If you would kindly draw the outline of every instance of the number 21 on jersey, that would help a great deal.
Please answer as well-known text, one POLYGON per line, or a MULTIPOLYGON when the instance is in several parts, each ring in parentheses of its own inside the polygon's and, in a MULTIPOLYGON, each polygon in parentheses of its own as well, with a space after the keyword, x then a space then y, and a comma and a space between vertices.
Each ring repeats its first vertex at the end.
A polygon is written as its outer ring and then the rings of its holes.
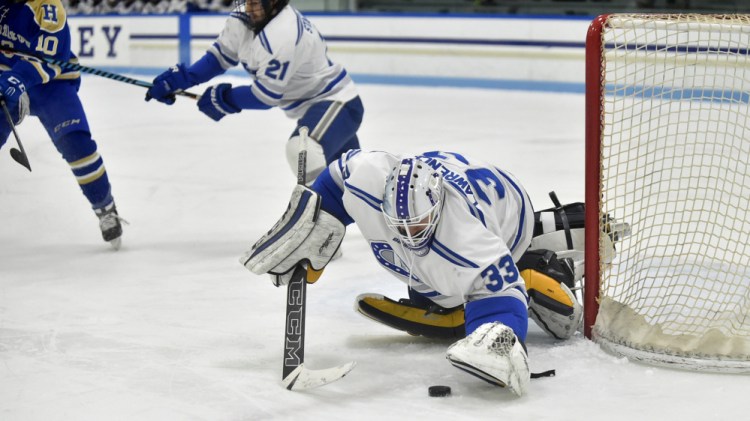
POLYGON ((275 59, 270 60, 267 68, 265 72, 266 76, 272 79, 282 80, 284 79, 289 65, 289 61, 281 62, 275 59))
POLYGON ((506 283, 510 284, 518 280, 519 273, 516 265, 510 255, 504 255, 497 263, 489 266, 483 271, 481 273, 487 287, 491 291, 496 292, 502 290, 506 283))

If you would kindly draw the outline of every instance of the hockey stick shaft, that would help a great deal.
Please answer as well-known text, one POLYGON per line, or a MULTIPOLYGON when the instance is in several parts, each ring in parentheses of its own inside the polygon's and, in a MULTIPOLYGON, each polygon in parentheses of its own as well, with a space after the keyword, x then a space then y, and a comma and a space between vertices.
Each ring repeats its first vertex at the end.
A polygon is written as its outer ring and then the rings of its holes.
POLYGON ((31 171, 30 163, 28 157, 17 133, 16 128, 11 115, 7 107, 6 103, 4 99, 0 99, 0 105, 1 105, 7 121, 10 127, 18 145, 20 149, 11 148, 10 153, 12 158, 17 162, 25 167, 30 171, 31 171))
MULTIPOLYGON (((304 265, 298 265, 295 269, 287 288, 287 300, 285 334, 285 352, 283 364, 282 380, 286 379, 294 370, 304 362, 305 305, 306 299, 306 269, 304 265)), ((306 170, 307 152, 303 140, 303 145, 298 154, 297 183, 303 186, 306 181, 306 170)))
MULTIPOLYGON (((112 72, 85 66, 75 63, 54 59, 50 57, 28 53, 3 46, 0 51, 36 59, 71 70, 92 74, 117 81, 148 88, 153 87, 152 83, 132 78, 112 72)), ((198 99, 200 95, 185 91, 175 91, 174 94, 188 97, 194 99, 198 99)))
MULTIPOLYGON (((284 357, 283 363, 282 380, 286 380, 295 370, 304 363, 305 316, 306 290, 306 269, 304 265, 298 265, 294 270, 292 278, 288 284, 286 313, 284 357)), ((288 388, 292 388, 293 382, 288 388)))
MULTIPOLYGON (((309 389, 322 386, 342 378, 352 370, 357 363, 351 362, 339 366, 318 370, 313 370, 304 366, 304 346, 307 273, 308 267, 304 264, 298 264, 293 273, 287 289, 287 299, 285 345, 285 350, 282 382, 287 389, 296 391, 309 389)), ((298 158, 297 180, 299 185, 306 185, 308 127, 300 127, 299 133, 302 140, 298 158)))

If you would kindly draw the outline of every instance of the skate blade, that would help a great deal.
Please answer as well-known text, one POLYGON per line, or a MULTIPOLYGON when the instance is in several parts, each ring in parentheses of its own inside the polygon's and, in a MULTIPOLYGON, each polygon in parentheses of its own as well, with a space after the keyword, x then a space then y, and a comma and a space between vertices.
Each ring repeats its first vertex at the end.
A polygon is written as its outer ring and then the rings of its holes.
POLYGON ((121 237, 119 237, 110 241, 109 242, 112 248, 116 251, 120 249, 121 245, 121 237))

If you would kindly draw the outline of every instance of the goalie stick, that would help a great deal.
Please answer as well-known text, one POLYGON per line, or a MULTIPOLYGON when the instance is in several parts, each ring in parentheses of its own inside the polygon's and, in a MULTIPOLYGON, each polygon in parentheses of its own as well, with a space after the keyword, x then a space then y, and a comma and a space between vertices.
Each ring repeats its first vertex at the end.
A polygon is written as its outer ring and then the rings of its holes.
MULTIPOLYGON (((352 370, 357 363, 351 362, 327 369, 313 370, 304 366, 304 338, 305 328, 306 278, 307 269, 305 264, 300 264, 295 268, 287 289, 287 298, 284 353, 282 379, 283 385, 289 390, 304 390, 322 386, 342 378, 352 370)), ((307 139, 307 127, 302 127, 299 131, 302 137, 301 148, 298 157, 297 182, 301 185, 306 185, 306 168, 307 152, 305 147, 307 139)))
POLYGON ((12 117, 7 107, 6 103, 4 99, 0 99, 0 104, 2 107, 7 121, 12 131, 18 145, 20 149, 12 148, 10 150, 10 154, 13 159, 17 162, 25 167, 30 171, 32 171, 28 157, 24 149, 16 130, 15 124, 13 122, 12 117))
MULTIPOLYGON (((52 58, 47 56, 39 55, 17 50, 6 46, 0 46, 0 52, 5 52, 39 60, 71 70, 92 74, 114 80, 130 84, 147 88, 151 88, 153 84, 149 82, 131 78, 126 76, 99 69, 89 67, 78 64, 52 58)), ((179 95, 198 100, 200 96, 191 92, 183 91, 175 91, 173 95, 179 95)))

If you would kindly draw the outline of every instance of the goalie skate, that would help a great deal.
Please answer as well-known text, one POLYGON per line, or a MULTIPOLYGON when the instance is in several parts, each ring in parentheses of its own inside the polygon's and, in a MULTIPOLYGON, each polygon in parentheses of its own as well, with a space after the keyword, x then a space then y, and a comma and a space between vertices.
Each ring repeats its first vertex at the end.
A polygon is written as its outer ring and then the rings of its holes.
POLYGON ((508 389, 517 396, 521 396, 526 393, 530 379, 526 350, 516 336, 512 329, 500 323, 494 322, 483 324, 467 337, 455 343, 448 348, 446 356, 450 363, 456 367, 492 384, 508 389))

